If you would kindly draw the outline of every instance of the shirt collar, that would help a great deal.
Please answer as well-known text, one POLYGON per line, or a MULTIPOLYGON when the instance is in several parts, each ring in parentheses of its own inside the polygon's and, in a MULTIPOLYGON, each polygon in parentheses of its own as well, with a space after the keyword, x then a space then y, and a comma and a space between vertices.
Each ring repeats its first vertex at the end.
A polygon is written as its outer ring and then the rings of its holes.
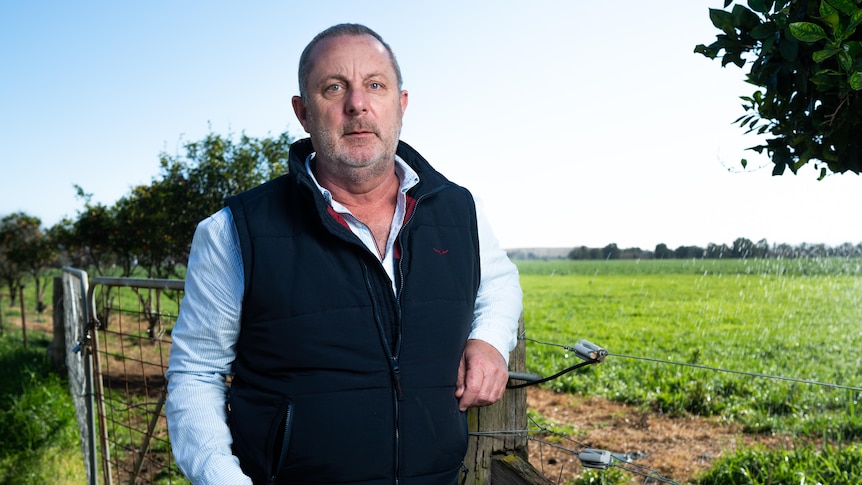
MULTIPOLYGON (((399 190, 401 194, 405 194, 413 187, 420 182, 419 175, 400 157, 396 154, 395 159, 395 172, 399 179, 399 190)), ((305 160, 305 167, 307 172, 315 185, 324 197, 328 204, 332 204, 332 196, 330 191, 319 184, 311 168, 311 162, 317 152, 311 152, 305 160)))

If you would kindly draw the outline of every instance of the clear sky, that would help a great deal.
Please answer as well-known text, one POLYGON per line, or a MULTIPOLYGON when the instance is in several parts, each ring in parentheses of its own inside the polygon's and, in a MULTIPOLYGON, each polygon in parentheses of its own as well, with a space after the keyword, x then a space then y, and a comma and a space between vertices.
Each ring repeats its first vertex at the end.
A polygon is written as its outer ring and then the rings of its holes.
POLYGON ((410 99, 401 136, 452 180, 468 187, 481 199, 503 247, 636 246, 730 244, 736 237, 791 243, 862 243, 862 225, 858 214, 860 177, 848 173, 817 182, 814 169, 772 178, 770 161, 746 149, 758 140, 730 123, 743 113, 738 97, 753 93, 740 70, 693 53, 695 44, 712 42, 717 32, 708 19, 708 8, 721 8, 722 0, 695 0, 599 2, 549 1, 320 2, 189 0, 174 2, 156 0, 144 2, 0 2, 0 217, 19 210, 38 217, 49 227, 65 216, 75 218, 83 206, 72 185, 78 184, 98 202, 110 205, 136 185, 147 184, 159 174, 158 153, 179 154, 184 142, 201 140, 208 132, 263 137, 287 131, 297 137, 305 136, 290 107, 290 97, 297 93, 296 66, 301 49, 320 30, 339 22, 362 22, 378 31, 393 47, 401 65, 410 99), (749 170, 742 171, 739 159, 749 158, 749 170))

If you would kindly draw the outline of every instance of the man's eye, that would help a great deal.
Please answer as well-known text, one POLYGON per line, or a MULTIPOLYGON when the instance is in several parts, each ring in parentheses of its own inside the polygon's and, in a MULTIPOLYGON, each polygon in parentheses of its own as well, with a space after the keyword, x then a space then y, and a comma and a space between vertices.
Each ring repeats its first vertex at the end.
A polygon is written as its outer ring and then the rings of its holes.
POLYGON ((370 88, 375 90, 383 88, 381 87, 383 86, 379 83, 375 82, 370 84, 370 88))
POLYGON ((334 92, 340 91, 341 90, 341 86, 337 84, 336 84, 326 87, 327 91, 334 92))

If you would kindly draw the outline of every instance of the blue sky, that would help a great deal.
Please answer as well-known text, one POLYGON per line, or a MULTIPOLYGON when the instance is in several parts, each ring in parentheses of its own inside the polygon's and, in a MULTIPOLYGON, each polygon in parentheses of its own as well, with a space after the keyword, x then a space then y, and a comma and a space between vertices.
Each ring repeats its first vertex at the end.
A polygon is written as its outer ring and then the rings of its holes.
POLYGON ((75 197, 74 183, 107 205, 159 174, 158 153, 178 154, 184 142, 199 140, 209 132, 262 137, 288 131, 297 137, 304 136, 289 104, 297 90, 296 65, 300 51, 315 33, 337 22, 363 22, 378 31, 393 47, 401 65, 410 99, 401 136, 451 179, 471 189, 482 200, 503 247, 637 246, 729 244, 737 237, 792 243, 862 243, 862 225, 857 214, 860 177, 848 173, 817 182, 814 170, 773 178, 768 160, 744 149, 758 141, 730 123, 742 113, 738 96, 752 94, 740 71, 693 53, 695 44, 712 42, 717 32, 708 21, 708 8, 721 8, 721 0, 675 0, 667 2, 476 1, 396 2, 239 2, 190 0, 179 2, 3 2, 0 6, 0 216, 19 210, 40 217, 46 226, 77 215, 84 203, 75 197), (741 171, 739 159, 749 158, 749 170, 741 171))

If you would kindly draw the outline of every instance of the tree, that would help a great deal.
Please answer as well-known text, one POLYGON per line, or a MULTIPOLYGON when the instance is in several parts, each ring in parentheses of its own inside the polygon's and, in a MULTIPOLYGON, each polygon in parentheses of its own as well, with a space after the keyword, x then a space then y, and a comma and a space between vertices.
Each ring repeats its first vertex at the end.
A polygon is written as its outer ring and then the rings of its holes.
POLYGON ((100 203, 92 204, 91 199, 93 194, 87 194, 80 186, 75 186, 79 198, 83 199, 85 203, 84 210, 79 212, 77 219, 73 221, 66 218, 49 229, 49 234, 64 254, 65 258, 64 264, 69 264, 76 267, 92 267, 97 275, 104 276, 107 268, 116 259, 112 248, 113 239, 116 229, 116 221, 114 212, 111 208, 100 203))
POLYGON ((725 244, 718 245, 714 243, 709 243, 706 249, 704 257, 706 258, 715 259, 728 258, 732 257, 730 248, 725 244))
POLYGON ((611 243, 604 247, 601 254, 603 259, 619 259, 620 257, 621 251, 616 243, 611 243))
POLYGON ((189 205, 196 198, 187 191, 188 181, 176 175, 153 181, 151 185, 141 185, 133 188, 130 194, 120 199, 116 205, 117 236, 115 242, 117 251, 123 264, 124 274, 128 276, 137 265, 144 268, 148 278, 162 278, 178 276, 175 272, 177 264, 186 264, 188 256, 188 250, 195 222, 187 222, 189 205))
MULTIPOLYGON (((159 267, 160 262, 167 262, 164 268, 187 264, 189 248, 195 227, 199 221, 222 208, 227 197, 252 188, 268 180, 287 173, 288 152, 293 139, 285 132, 276 137, 255 138, 242 134, 236 143, 231 135, 226 137, 211 133, 201 141, 185 144, 185 157, 161 155, 162 178, 149 187, 148 201, 152 204, 147 213, 152 227, 157 227, 160 234, 150 235, 151 247, 156 247, 156 239, 161 238, 158 244, 165 246, 163 254, 156 253, 148 257, 147 263, 153 267, 159 267)), ((140 189, 137 195, 144 201, 144 190, 140 189)))
POLYGON ((698 259, 703 258, 705 254, 705 250, 697 246, 680 246, 673 251, 674 257, 678 259, 698 259))
POLYGON ((110 208, 89 203, 89 196, 78 186, 78 192, 87 202, 84 210, 67 234, 73 247, 85 251, 98 270, 107 257, 121 265, 123 277, 131 275, 135 268, 142 267, 148 276, 161 278, 178 276, 176 269, 187 264, 192 237, 198 222, 222 208, 226 198, 287 172, 288 151, 292 140, 288 133, 260 139, 242 135, 237 142, 231 137, 210 133, 203 140, 184 144, 185 155, 160 155, 161 172, 150 184, 135 187, 110 208))
POLYGON ((583 246, 573 248, 568 254, 568 259, 572 259, 579 260, 589 259, 589 248, 583 246))
POLYGON ((660 243, 655 246, 654 255, 655 259, 672 259, 674 256, 674 252, 668 248, 668 246, 664 243, 660 243))
POLYGON ((754 257, 754 243, 749 239, 741 237, 734 240, 732 245, 730 257, 744 259, 754 257))
POLYGON ((10 235, 6 232, 4 228, 0 227, 0 279, 2 279, 8 290, 10 299, 10 306, 14 307, 19 289, 23 286, 23 280, 26 273, 20 264, 9 257, 10 245, 10 235))
MULTIPOLYGON (((749 148, 759 153, 766 151, 774 165, 773 175, 782 175, 787 167, 795 174, 803 166, 811 162, 823 178, 827 173, 862 172, 862 71, 862 32, 858 28, 862 22, 862 9, 855 0, 748 0, 748 7, 736 3, 730 11, 711 9, 709 14, 714 26, 723 31, 710 46, 699 44, 694 51, 712 59, 722 55, 722 67, 733 64, 741 68, 746 64, 745 56, 754 55, 746 79, 758 89, 750 96, 742 96, 744 114, 735 121, 749 133, 771 134, 763 143, 749 148)), ((724 9, 734 1, 724 0, 724 9)), ((748 162, 744 159, 740 162, 744 168, 748 162)))
MULTIPOLYGON (((4 246, 5 258, 17 267, 19 271, 28 273, 34 278, 38 313, 42 312, 48 306, 43 302, 48 283, 42 276, 44 270, 54 259, 56 252, 55 246, 42 230, 41 219, 19 212, 7 216, 0 220, 0 245, 4 246)), ((16 289, 22 286, 22 278, 6 278, 11 297, 16 289)))

